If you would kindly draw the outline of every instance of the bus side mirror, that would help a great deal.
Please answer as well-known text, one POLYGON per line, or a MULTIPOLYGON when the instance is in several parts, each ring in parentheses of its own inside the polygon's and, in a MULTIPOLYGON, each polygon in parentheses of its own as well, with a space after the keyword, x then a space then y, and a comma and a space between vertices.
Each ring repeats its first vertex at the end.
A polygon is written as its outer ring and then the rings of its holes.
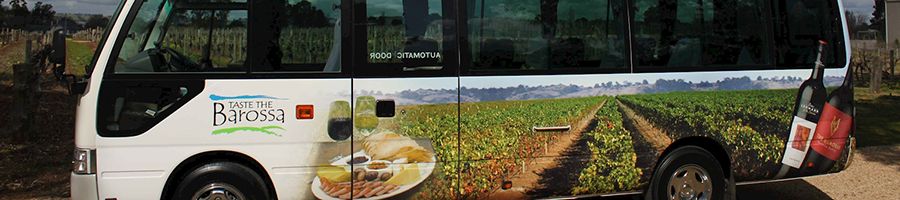
POLYGON ((90 79, 80 78, 73 78, 72 82, 70 84, 69 89, 69 93, 72 95, 83 95, 86 91, 89 80, 90 79))
POLYGON ((389 100, 377 100, 376 103, 376 107, 375 111, 377 117, 394 117, 395 115, 395 104, 394 100, 387 99, 389 100))

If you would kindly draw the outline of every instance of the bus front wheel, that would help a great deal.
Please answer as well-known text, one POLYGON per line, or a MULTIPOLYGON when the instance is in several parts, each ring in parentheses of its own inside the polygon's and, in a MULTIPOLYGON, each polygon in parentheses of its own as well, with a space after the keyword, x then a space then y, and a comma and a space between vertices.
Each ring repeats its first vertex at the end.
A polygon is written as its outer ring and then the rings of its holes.
POLYGON ((719 163, 713 155, 705 149, 695 146, 683 146, 674 150, 665 157, 660 163, 654 173, 650 185, 646 194, 646 199, 663 199, 720 200, 724 199, 728 182, 725 177, 722 168, 719 163))
POLYGON ((196 168, 185 176, 180 182, 175 190, 174 199, 179 200, 234 199, 246 200, 261 199, 269 199, 266 185, 262 178, 250 168, 236 163, 228 162, 216 162, 202 165, 196 168))

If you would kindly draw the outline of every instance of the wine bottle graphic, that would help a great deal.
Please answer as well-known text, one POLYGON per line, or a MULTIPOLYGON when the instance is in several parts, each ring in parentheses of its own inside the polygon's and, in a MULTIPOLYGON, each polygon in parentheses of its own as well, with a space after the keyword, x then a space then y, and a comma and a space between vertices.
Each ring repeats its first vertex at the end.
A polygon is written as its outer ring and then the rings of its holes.
POLYGON ((811 76, 801 84, 795 101, 794 114, 790 129, 790 133, 782 160, 782 166, 778 173, 774 178, 794 177, 800 175, 800 169, 805 160, 806 155, 809 149, 809 144, 815 134, 816 126, 826 99, 826 92, 823 80, 824 69, 823 54, 827 42, 823 41, 819 41, 818 51, 816 61, 811 76))
POLYGON ((801 169, 803 175, 813 175, 829 172, 840 156, 846 146, 846 142, 852 127, 853 120, 851 115, 853 112, 852 97, 851 70, 848 68, 843 82, 841 86, 828 95, 827 100, 825 104, 814 135, 810 145, 811 151, 809 151, 805 162, 801 169))

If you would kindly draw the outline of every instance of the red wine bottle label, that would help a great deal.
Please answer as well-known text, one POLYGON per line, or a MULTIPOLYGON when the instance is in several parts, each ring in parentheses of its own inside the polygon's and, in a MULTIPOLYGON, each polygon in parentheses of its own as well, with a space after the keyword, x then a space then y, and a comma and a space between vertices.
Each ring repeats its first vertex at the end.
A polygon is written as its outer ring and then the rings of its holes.
POLYGON ((837 160, 843 150, 852 125, 852 116, 841 111, 835 107, 827 103, 824 107, 823 113, 819 121, 818 126, 815 131, 814 139, 811 143, 811 148, 820 154, 832 160, 837 160))
POLYGON ((800 168, 807 152, 809 148, 810 141, 815 133, 812 131, 816 130, 817 124, 805 119, 794 116, 793 122, 792 122, 790 134, 782 161, 783 164, 796 168, 800 168))

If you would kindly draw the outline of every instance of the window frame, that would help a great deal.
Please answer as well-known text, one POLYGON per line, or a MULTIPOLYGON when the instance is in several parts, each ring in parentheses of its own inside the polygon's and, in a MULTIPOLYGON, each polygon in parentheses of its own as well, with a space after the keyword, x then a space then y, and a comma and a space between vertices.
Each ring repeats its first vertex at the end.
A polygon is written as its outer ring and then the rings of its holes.
MULTIPOLYGON (((768 50, 770 55, 762 59, 770 63, 766 64, 761 64, 739 65, 741 64, 727 65, 718 64, 714 65, 705 65, 702 63, 697 66, 655 66, 641 65, 637 64, 636 58, 632 54, 633 64, 633 73, 650 73, 673 72, 705 72, 728 71, 743 71, 766 70, 772 70, 776 69, 777 56, 775 41, 773 16, 771 16, 771 12, 765 12, 773 10, 771 4, 772 0, 762 0, 763 11, 764 16, 762 16, 765 23, 764 28, 767 29, 761 31, 763 38, 763 48, 768 50)), ((635 0, 628 0, 630 5, 629 13, 633 13, 629 20, 634 24, 634 18, 636 7, 635 0)), ((629 34, 632 40, 637 37, 635 34, 629 34)), ((632 25, 630 29, 632 32, 636 28, 632 25)), ((673 0, 677 6, 679 0, 673 0)), ((635 44, 631 44, 632 48, 636 48, 635 44)))
POLYGON ((353 0, 353 17, 351 21, 354 30, 352 34, 353 40, 353 51, 351 55, 354 68, 352 75, 355 78, 388 78, 411 77, 457 77, 459 73, 457 37, 455 33, 459 31, 456 24, 457 14, 458 10, 453 0, 441 0, 442 14, 442 45, 441 54, 442 62, 437 66, 443 67, 439 70, 405 71, 403 64, 391 63, 369 63, 368 56, 368 29, 367 0, 353 0))
MULTIPOLYGON (((115 73, 118 55, 122 49, 123 44, 137 16, 144 1, 136 1, 129 8, 122 26, 115 39, 103 73, 103 79, 112 81, 127 80, 194 80, 217 79, 279 79, 302 78, 350 78, 353 70, 350 55, 353 46, 350 39, 352 34, 352 23, 341 23, 342 32, 341 57, 342 67, 340 72, 306 71, 255 71, 252 64, 243 63, 244 71, 222 72, 143 72, 115 73)), ((247 2, 213 3, 191 3, 191 5, 201 5, 197 8, 218 4, 224 4, 233 7, 240 5, 244 7, 236 10, 246 10, 248 15, 247 34, 248 47, 253 44, 249 42, 255 31, 251 22, 254 15, 253 3, 260 0, 247 0, 247 2)), ((349 5, 355 0, 341 0, 341 13, 342 19, 351 19, 351 6, 344 6, 349 5)), ((245 56, 247 60, 253 59, 256 54, 248 51, 245 56)), ((161 37, 165 37, 165 32, 169 28, 165 26, 161 37)), ((184 4, 179 1, 174 5, 184 4)), ((206 8, 210 10, 218 10, 211 8, 206 8)))
MULTIPOLYGON (((351 56, 353 45, 352 36, 351 38, 353 25, 352 20, 353 0, 335 0, 335 2, 340 2, 341 28, 341 48, 340 57, 341 65, 341 70, 338 72, 316 71, 294 70, 265 71, 256 69, 265 66, 249 66, 248 74, 252 77, 289 78, 349 78, 352 72, 353 66, 351 56)), ((254 20, 248 18, 248 42, 255 38, 252 34, 256 32, 251 30, 259 30, 252 27, 254 23, 249 22, 254 20)), ((259 56, 249 51, 247 57, 248 61, 253 56, 259 56)), ((286 66, 301 67, 306 64, 289 64, 286 66)), ((247 0, 252 10, 252 3, 261 0, 247 0)), ((253 14, 248 15, 253 17, 253 14)), ((286 64, 282 63, 283 67, 286 64)))
MULTIPOLYGON (((847 55, 847 47, 846 40, 850 38, 843 37, 847 34, 843 27, 846 26, 846 21, 842 16, 842 12, 839 6, 838 0, 823 0, 828 6, 827 10, 831 12, 832 18, 831 22, 836 24, 832 27, 835 41, 829 41, 829 46, 833 46, 834 63, 830 63, 826 62, 824 68, 827 69, 837 69, 844 68, 849 58, 847 55)), ((781 9, 788 9, 786 6, 782 8, 780 4, 785 4, 786 2, 782 0, 772 0, 769 5, 770 13, 769 19, 772 36, 774 41, 772 46, 773 50, 773 54, 772 58, 775 69, 783 70, 809 69, 813 68, 814 63, 790 65, 783 65, 778 63, 778 61, 783 55, 777 53, 779 39, 781 36, 776 32, 782 28, 778 26, 786 27, 786 25, 780 25, 776 22, 779 17, 781 9)), ((783 20, 787 20, 785 17, 783 20)))
MULTIPOLYGON (((605 68, 600 66, 590 67, 557 68, 553 69, 518 69, 514 70, 502 69, 491 70, 493 69, 482 70, 474 69, 473 61, 468 34, 468 17, 465 9, 467 9, 467 1, 457 1, 458 11, 457 29, 459 40, 459 48, 460 76, 518 76, 541 75, 569 75, 592 74, 608 74, 633 73, 633 57, 632 32, 631 28, 632 24, 632 11, 627 11, 624 13, 625 17, 621 22, 624 30, 623 47, 623 59, 622 67, 612 68, 605 68)), ((632 0, 625 0, 623 4, 627 7, 630 7, 632 0)), ((610 3, 617 0, 609 0, 610 3)))

